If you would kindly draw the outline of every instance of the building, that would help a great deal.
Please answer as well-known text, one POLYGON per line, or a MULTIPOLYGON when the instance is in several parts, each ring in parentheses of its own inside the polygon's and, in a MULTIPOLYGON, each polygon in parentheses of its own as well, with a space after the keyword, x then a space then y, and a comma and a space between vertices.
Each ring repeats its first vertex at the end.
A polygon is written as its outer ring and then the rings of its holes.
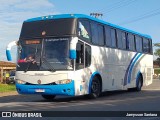
POLYGON ((16 64, 14 63, 4 61, 0 61, 0 83, 4 83, 6 79, 6 78, 5 74, 8 73, 9 73, 9 71, 17 69, 16 68, 16 64))

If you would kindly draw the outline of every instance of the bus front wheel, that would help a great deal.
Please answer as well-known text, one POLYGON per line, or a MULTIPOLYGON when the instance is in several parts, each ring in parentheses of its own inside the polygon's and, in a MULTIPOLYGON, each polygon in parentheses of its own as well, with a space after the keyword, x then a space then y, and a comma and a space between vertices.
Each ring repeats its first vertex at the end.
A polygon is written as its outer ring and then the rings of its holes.
POLYGON ((43 95, 42 93, 42 97, 47 100, 51 100, 55 98, 57 96, 55 95, 43 95))
POLYGON ((92 81, 91 88, 91 93, 89 94, 89 98, 96 98, 100 96, 101 90, 101 85, 100 81, 97 76, 95 76, 92 81))

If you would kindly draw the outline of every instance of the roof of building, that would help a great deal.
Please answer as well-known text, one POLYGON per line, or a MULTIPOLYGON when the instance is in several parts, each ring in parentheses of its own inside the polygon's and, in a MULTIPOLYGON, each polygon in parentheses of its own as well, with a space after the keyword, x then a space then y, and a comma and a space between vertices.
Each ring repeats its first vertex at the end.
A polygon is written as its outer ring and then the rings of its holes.
POLYGON ((48 20, 55 19, 70 18, 85 18, 99 22, 103 24, 109 25, 109 26, 113 27, 126 31, 131 32, 131 33, 139 35, 147 38, 151 39, 151 36, 144 34, 143 34, 130 30, 117 25, 109 23, 110 22, 106 22, 104 21, 90 16, 82 14, 62 14, 58 15, 51 15, 39 17, 29 19, 23 22, 31 22, 35 21, 48 20))
POLYGON ((16 64, 14 63, 4 61, 0 61, 0 67, 16 67, 16 64))

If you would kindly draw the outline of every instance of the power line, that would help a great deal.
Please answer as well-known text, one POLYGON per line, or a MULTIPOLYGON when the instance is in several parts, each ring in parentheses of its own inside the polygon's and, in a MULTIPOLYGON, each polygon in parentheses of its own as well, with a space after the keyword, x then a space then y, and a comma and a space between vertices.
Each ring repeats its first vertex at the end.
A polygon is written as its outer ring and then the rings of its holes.
POLYGON ((124 7, 131 4, 132 3, 136 1, 137 0, 129 0, 131 1, 127 1, 122 4, 121 4, 118 6, 114 7, 111 9, 105 12, 107 12, 108 13, 118 9, 122 7, 124 7))
POLYGON ((108 13, 118 9, 122 7, 124 7, 131 4, 132 3, 136 1, 137 0, 128 0, 130 1, 126 0, 128 1, 124 0, 122 0, 112 5, 104 11, 105 10, 101 11, 102 10, 98 10, 102 12, 100 13, 104 13, 102 14, 107 13, 108 13))
POLYGON ((131 23, 144 19, 155 16, 159 14, 160 14, 160 8, 159 8, 155 10, 153 10, 151 11, 141 15, 130 20, 129 20, 119 23, 119 25, 122 25, 131 23))

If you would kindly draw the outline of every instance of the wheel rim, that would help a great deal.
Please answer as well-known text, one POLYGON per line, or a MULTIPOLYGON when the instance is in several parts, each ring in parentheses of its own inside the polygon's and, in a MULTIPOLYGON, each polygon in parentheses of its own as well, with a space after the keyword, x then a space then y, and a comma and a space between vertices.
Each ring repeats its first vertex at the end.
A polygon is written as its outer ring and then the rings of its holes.
POLYGON ((99 80, 94 80, 92 83, 92 93, 96 93, 94 94, 98 95, 100 94, 100 84, 99 80))

